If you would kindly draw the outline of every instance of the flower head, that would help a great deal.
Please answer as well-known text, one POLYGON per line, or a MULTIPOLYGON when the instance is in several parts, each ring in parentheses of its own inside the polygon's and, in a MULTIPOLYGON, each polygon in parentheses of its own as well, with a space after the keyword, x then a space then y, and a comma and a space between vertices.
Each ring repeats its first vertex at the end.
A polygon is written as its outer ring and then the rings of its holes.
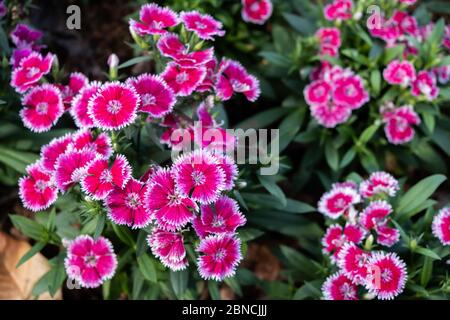
POLYGON ((71 103, 73 99, 84 87, 88 85, 89 81, 87 77, 83 74, 78 72, 74 72, 70 74, 69 79, 69 83, 66 85, 58 85, 58 88, 62 91, 63 101, 66 106, 70 107, 71 103))
POLYGON ((180 15, 180 19, 183 23, 188 31, 195 32, 197 36, 201 39, 206 40, 214 40, 214 36, 222 36, 226 33, 222 29, 222 23, 216 20, 211 16, 207 14, 201 14, 197 11, 190 11, 188 12, 182 12, 180 15))
POLYGON ((241 11, 241 15, 244 21, 252 23, 261 25, 265 23, 270 17, 272 15, 273 7, 271 0, 242 0, 242 4, 243 6, 241 11))
POLYGON ((351 279, 341 272, 338 272, 328 277, 322 286, 322 293, 325 300, 358 300, 358 290, 357 285, 353 284, 351 279))
POLYGON ((344 123, 350 118, 351 114, 351 108, 346 106, 337 104, 333 104, 332 102, 328 101, 327 103, 314 105, 310 106, 311 115, 315 118, 318 123, 327 128, 333 128, 339 124, 344 123))
POLYGON ((78 131, 72 135, 72 140, 68 147, 69 150, 84 150, 91 151, 102 156, 103 157, 108 158, 112 153, 112 143, 110 137, 105 133, 101 133, 96 136, 89 130, 83 129, 78 131))
POLYGON ((322 196, 318 204, 318 208, 319 212, 332 219, 337 219, 347 211, 355 204, 359 203, 361 199, 360 195, 358 193, 355 189, 346 187, 341 188, 337 187, 326 193, 322 196))
POLYGON ((340 250, 342 249, 345 243, 349 242, 355 244, 360 244, 365 237, 366 233, 362 228, 355 224, 348 224, 343 228, 337 224, 329 226, 322 240, 323 252, 326 254, 331 254, 331 261, 336 262, 338 258, 340 250))
POLYGON ((450 245, 450 208, 446 206, 446 208, 441 209, 437 215, 433 218, 432 227, 432 229, 434 236, 438 238, 443 245, 450 245))
POLYGON ((376 195, 380 195, 385 194, 391 197, 394 197, 399 189, 398 181, 390 174, 385 172, 380 171, 372 173, 368 179, 363 181, 360 185, 360 194, 365 198, 370 198, 376 195))
POLYGON ((188 263, 186 256, 186 250, 185 248, 182 234, 177 232, 172 232, 166 231, 162 229, 157 228, 148 236, 147 241, 149 246, 153 254, 160 259, 164 266, 169 268, 174 271, 184 270, 187 267, 188 263))
POLYGON ((362 226, 368 230, 372 229, 385 223, 387 217, 393 212, 392 206, 387 202, 383 200, 377 200, 370 203, 363 211, 360 216, 359 222, 362 226))
POLYGON ((160 35, 166 33, 166 29, 178 25, 179 21, 177 14, 168 7, 161 7, 154 3, 143 5, 140 10, 140 21, 130 20, 130 25, 133 30, 137 33, 142 36, 147 35, 160 35))
POLYGON ((419 125, 421 121, 420 118, 414 110, 412 106, 403 106, 394 109, 383 112, 383 120, 386 124, 384 130, 387 138, 390 143, 395 144, 403 144, 409 142, 413 139, 415 133, 412 127, 414 125, 419 125))
POLYGON ((60 155, 64 154, 68 149, 69 144, 72 142, 72 135, 67 133, 64 137, 55 138, 41 148, 41 163, 43 168, 52 173, 55 169, 56 162, 60 155))
POLYGON ((206 67, 187 68, 181 67, 172 62, 168 64, 161 76, 171 88, 176 95, 183 96, 188 96, 194 92, 197 87, 204 79, 206 75, 206 67))
POLYGON ((337 20, 347 20, 352 18, 353 2, 352 0, 334 0, 333 2, 325 6, 324 11, 324 15, 326 19, 330 21, 337 20))
POLYGON ((411 62, 404 60, 406 61, 393 60, 395 61, 390 62, 386 68, 383 72, 383 77, 389 84, 407 86, 411 83, 416 79, 416 72, 414 66, 411 62))
POLYGON ((377 243, 378 243, 387 247, 390 247, 397 243, 400 239, 400 233, 398 229, 392 228, 387 225, 387 222, 384 223, 376 226, 375 229, 377 233, 377 243))
POLYGON ((327 81, 321 80, 316 80, 311 83, 305 87, 304 92, 304 96, 306 101, 310 106, 321 105, 326 105, 329 100, 331 96, 332 87, 327 81))
POLYGON ((19 67, 13 70, 11 77, 11 86, 15 88, 17 92, 22 93, 26 92, 29 89, 37 84, 42 77, 50 71, 52 65, 53 59, 53 55, 49 53, 44 57, 40 54, 36 52, 32 52, 29 56, 22 58, 20 62, 19 67))
POLYGON ((78 151, 69 151, 59 156, 56 162, 55 169, 55 179, 56 185, 61 192, 66 192, 70 187, 79 182, 83 176, 86 165, 92 160, 96 157, 96 153, 92 151, 86 150, 82 150, 78 151))
POLYGON ((360 76, 354 75, 348 76, 343 76, 336 80, 336 81, 333 85, 333 93, 332 95, 334 103, 348 107, 353 110, 359 108, 367 102, 369 101, 369 95, 365 88, 362 80, 360 76))
POLYGON ((14 44, 18 48, 23 48, 28 47, 38 52, 41 48, 41 46, 35 44, 42 38, 42 32, 33 28, 32 28, 25 24, 19 23, 11 33, 11 38, 14 44))
POLYGON ((420 71, 417 76, 416 80, 412 84, 412 88, 411 92, 414 96, 418 96, 423 95, 425 96, 427 100, 432 101, 436 99, 439 93, 439 89, 436 83, 436 77, 431 72, 425 71, 420 71))
POLYGON ((337 264, 343 273, 349 278, 356 284, 363 284, 367 276, 368 259, 370 258, 370 253, 363 250, 358 247, 352 243, 346 243, 339 252, 338 257, 337 264))
POLYGON ((92 118, 88 112, 88 107, 90 99, 96 95, 101 86, 101 82, 94 81, 82 88, 78 94, 72 99, 71 104, 70 113, 74 120, 76 125, 80 128, 89 128, 94 127, 94 122, 92 118))

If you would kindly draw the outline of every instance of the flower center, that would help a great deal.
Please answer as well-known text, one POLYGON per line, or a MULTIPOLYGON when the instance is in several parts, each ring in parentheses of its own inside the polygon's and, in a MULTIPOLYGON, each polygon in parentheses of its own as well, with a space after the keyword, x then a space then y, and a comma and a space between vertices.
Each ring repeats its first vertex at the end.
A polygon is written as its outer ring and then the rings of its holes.
POLYGON ((27 74, 27 78, 32 78, 37 75, 40 71, 40 69, 36 67, 31 67, 30 69, 29 67, 27 74))
POLYGON ((225 249, 222 248, 218 250, 217 251, 214 255, 215 260, 218 261, 223 260, 225 258, 226 254, 226 253, 225 249))
POLYGON ((250 11, 254 12, 258 12, 260 8, 260 6, 258 2, 256 2, 252 4, 249 9, 250 9, 250 11))
POLYGON ((112 175, 110 171, 111 170, 106 169, 101 173, 100 177, 100 181, 104 183, 108 183, 112 182, 112 175))
POLYGON ((108 102, 107 107, 108 112, 112 114, 116 114, 121 110, 122 106, 121 102, 117 100, 112 100, 108 102))
POLYGON ((170 194, 169 196, 168 194, 169 206, 175 206, 181 204, 181 200, 179 196, 176 194, 170 194))
POLYGON ((346 87, 345 92, 348 97, 355 97, 357 93, 356 87, 352 84, 346 87))
POLYGON ((85 257, 85 264, 90 267, 95 267, 97 263, 97 257, 92 253, 91 253, 86 256, 85 257))
POLYGON ((384 282, 388 282, 392 280, 392 272, 388 269, 384 269, 382 273, 381 274, 381 278, 384 282))
POLYGON ((36 180, 35 186, 35 190, 38 192, 43 193, 47 186, 47 183, 46 182, 42 180, 38 180, 37 182, 36 180))
POLYGON ((340 288, 340 291, 341 293, 344 297, 344 299, 352 299, 354 296, 354 291, 353 287, 349 284, 348 283, 344 283, 340 288))
POLYGON ((194 183, 197 186, 204 184, 206 179, 204 173, 196 170, 192 172, 191 176, 194 183))
POLYGON ((222 217, 216 217, 218 216, 214 217, 213 221, 212 222, 212 226, 216 228, 221 227, 223 226, 225 222, 222 217))
POLYGON ((195 21, 196 28, 199 29, 205 29, 207 28, 206 24, 203 23, 199 21, 197 21, 196 23, 195 21))
POLYGON ((359 254, 361 255, 357 255, 355 259, 359 268, 364 267, 367 261, 366 255, 364 254, 359 254))
POLYGON ((185 82, 189 79, 189 77, 187 73, 183 71, 184 72, 182 72, 178 74, 177 74, 176 78, 176 82, 179 84, 181 84, 185 82))
POLYGON ((141 206, 141 201, 139 195, 140 194, 134 193, 129 193, 126 200, 126 204, 129 208, 134 209, 139 208, 137 207, 141 206))
POLYGON ((41 102, 36 105, 36 112, 41 115, 47 114, 48 110, 48 104, 45 102, 41 102))
POLYGON ((238 92, 245 92, 249 90, 250 90, 250 86, 235 79, 232 79, 230 82, 233 88, 233 91, 238 92))
POLYGON ((162 21, 154 21, 151 23, 151 27, 155 29, 162 29, 163 27, 164 26, 162 21))
POLYGON ((155 96, 151 94, 147 93, 141 96, 142 102, 145 105, 150 105, 155 104, 156 100, 155 96))

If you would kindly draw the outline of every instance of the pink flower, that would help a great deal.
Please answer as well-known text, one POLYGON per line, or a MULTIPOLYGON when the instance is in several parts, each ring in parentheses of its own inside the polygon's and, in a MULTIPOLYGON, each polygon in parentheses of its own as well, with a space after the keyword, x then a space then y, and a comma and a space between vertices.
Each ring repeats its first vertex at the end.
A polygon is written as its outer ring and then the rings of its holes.
POLYGON ((449 51, 450 51, 450 25, 447 25, 445 29, 445 30, 442 42, 443 46, 449 51))
POLYGON ((89 130, 83 129, 73 134, 72 141, 69 145, 67 149, 80 151, 83 150, 91 151, 102 156, 103 157, 108 158, 112 153, 112 145, 111 141, 109 137, 106 133, 101 133, 96 136, 89 130))
POLYGON ((180 13, 180 18, 183 23, 188 31, 195 32, 197 36, 201 39, 206 40, 214 40, 214 36, 218 36, 220 37, 225 35, 225 31, 221 30, 222 28, 222 23, 216 20, 211 16, 207 14, 201 14, 197 11, 192 11, 188 12, 184 12, 180 13))
POLYGON ((326 19, 330 21, 337 20, 347 20, 352 18, 353 2, 350 0, 335 0, 330 4, 326 5, 324 9, 324 15, 326 19))
POLYGON ((44 84, 30 90, 23 98, 22 103, 24 107, 20 112, 20 115, 25 126, 35 132, 44 132, 49 130, 59 119, 62 115, 64 111, 61 94, 59 90, 54 85, 44 84))
POLYGON ((404 60, 406 61, 393 60, 395 61, 390 62, 386 68, 383 72, 384 79, 390 84, 397 85, 401 85, 405 87, 412 83, 416 78, 416 72, 414 66, 411 62, 404 60))
POLYGON ((332 87, 327 81, 321 80, 316 80, 311 83, 305 87, 304 92, 304 96, 306 101, 310 106, 327 104, 331 96, 332 87))
POLYGON ((392 17, 391 18, 391 23, 393 23, 399 29, 399 33, 402 35, 416 35, 419 33, 419 29, 417 21, 415 17, 411 16, 406 12, 400 11, 395 11, 392 17))
POLYGON ((321 28, 317 31, 315 35, 318 39, 321 46, 341 47, 341 34, 339 29, 335 27, 331 27, 329 28, 321 28))
POLYGON ((353 181, 347 181, 343 182, 337 182, 332 184, 332 189, 339 188, 347 188, 345 187, 351 188, 357 191, 358 189, 358 184, 353 181))
POLYGON ((160 259, 163 265, 169 268, 174 271, 184 270, 187 267, 188 263, 186 255, 186 250, 184 244, 183 237, 181 233, 173 232, 166 231, 161 229, 155 228, 152 233, 148 236, 147 241, 150 248, 152 252, 156 257, 160 259))
POLYGON ((234 200, 226 196, 222 196, 214 203, 210 205, 201 205, 201 215, 194 220, 193 225, 194 228, 199 237, 203 238, 211 234, 215 234, 234 233, 238 227, 243 226, 247 221, 239 209, 238 203, 234 200))
POLYGON ((181 67, 191 68, 195 68, 204 65, 208 62, 214 58, 214 48, 211 47, 201 51, 189 52, 189 49, 181 42, 176 34, 171 33, 167 33, 161 37, 157 44, 157 46, 162 55, 169 57, 173 59, 175 63, 181 67))
POLYGON ((19 180, 19 194, 24 207, 35 212, 47 209, 52 204, 56 201, 58 191, 53 182, 52 175, 43 169, 40 162, 30 165, 26 168, 27 176, 23 177, 19 180))
POLYGON ((33 53, 33 50, 29 47, 23 47, 25 48, 15 49, 13 51, 10 60, 10 64, 12 65, 13 69, 17 69, 19 67, 22 60, 23 59, 29 56, 33 53))
POLYGON ((389 110, 382 114, 383 120, 386 124, 385 128, 384 128, 386 136, 389 142, 393 144, 401 144, 406 143, 412 140, 415 133, 412 127, 414 125, 419 125, 421 121, 420 118, 411 106, 405 106, 396 108, 391 111, 389 110))
POLYGON ((323 252, 326 254, 331 254, 331 261, 335 263, 337 261, 340 250, 342 249, 345 243, 350 242, 354 244, 358 244, 362 242, 366 234, 366 233, 362 228, 357 225, 352 224, 348 224, 343 228, 337 224, 329 226, 321 242, 323 247, 323 252))
POLYGON ((88 105, 88 114, 93 119, 95 126, 108 130, 118 130, 134 122, 137 115, 136 113, 140 104, 140 99, 134 88, 127 85, 116 82, 113 82, 102 85, 94 97, 92 97, 88 105))
POLYGON ((150 177, 144 199, 145 205, 148 211, 152 213, 157 222, 161 226, 165 226, 168 231, 177 231, 195 218, 194 212, 198 210, 197 204, 189 198, 178 193, 175 187, 175 182, 170 171, 167 169, 159 169, 150 177))
POLYGON ((38 52, 41 48, 41 46, 34 44, 42 38, 42 32, 26 25, 20 22, 11 33, 11 38, 14 44, 18 48, 23 48, 28 47, 38 52))
POLYGON ((436 84, 436 79, 434 75, 430 72, 426 71, 420 71, 416 79, 412 84, 412 89, 411 93, 415 96, 420 96, 421 94, 425 96, 427 100, 432 101, 436 99, 439 93, 439 89, 436 84))
POLYGON ((241 11, 241 15, 244 21, 252 23, 261 25, 265 23, 269 19, 272 14, 273 8, 272 2, 269 0, 242 0, 242 4, 243 6, 241 11))
POLYGON ((450 65, 446 65, 446 66, 437 67, 433 69, 433 72, 440 83, 445 85, 446 84, 450 81, 450 65))
POLYGON ((391 214, 393 210, 391 205, 387 202, 383 200, 377 200, 370 203, 364 210, 361 214, 359 221, 361 225, 365 228, 369 230, 374 228, 385 223, 387 217, 391 214))
POLYGON ((225 178, 225 174, 221 167, 218 164, 218 159, 209 153, 201 150, 196 150, 194 152, 180 156, 174 163, 173 170, 177 191, 182 195, 188 197, 203 204, 208 204, 214 202, 218 197, 220 192, 224 190, 225 178))
POLYGON ((450 245, 450 208, 446 206, 446 208, 441 209, 438 213, 433 219, 432 226, 432 231, 435 237, 438 238, 443 245, 450 245))
POLYGON ((222 234, 224 235, 210 236, 202 239, 196 250, 200 253, 198 260, 198 270, 201 277, 206 280, 212 279, 217 281, 221 281, 228 277, 233 276, 236 268, 242 258, 240 248, 240 240, 229 234, 222 234))
POLYGON ((210 91, 213 89, 216 82, 216 70, 217 62, 215 58, 213 58, 205 64, 206 70, 206 75, 204 79, 196 89, 196 91, 201 92, 205 92, 210 91))
POLYGON ((144 228, 150 223, 152 216, 150 212, 144 208, 144 202, 145 184, 133 178, 130 178, 124 187, 122 188, 116 186, 113 191, 109 193, 104 202, 108 212, 108 216, 115 224, 122 225, 126 225, 133 228, 144 228))
POLYGON ((248 74, 246 70, 239 62, 228 59, 223 59, 219 66, 219 70, 217 75, 216 94, 220 100, 226 101, 231 98, 234 92, 243 93, 249 101, 253 102, 257 100, 260 94, 260 88, 258 78, 248 74))
POLYGON ((59 138, 55 138, 46 145, 41 148, 41 159, 42 167, 49 172, 53 172, 55 169, 55 165, 60 155, 64 154, 67 150, 69 145, 72 141, 72 134, 67 134, 64 136, 59 138))
POLYGON ((223 189, 227 191, 232 190, 234 186, 238 173, 238 168, 235 161, 229 156, 228 155, 224 155, 216 154, 215 156, 218 161, 218 166, 221 168, 225 175, 224 187, 223 189))
POLYGON ((167 28, 176 26, 179 22, 177 14, 168 7, 161 7, 154 3, 143 5, 140 10, 140 22, 131 19, 130 24, 131 28, 137 33, 142 36, 147 35, 160 35, 166 33, 167 28))
POLYGON ((206 67, 189 68, 185 68, 178 66, 174 63, 169 63, 164 71, 161 76, 172 89, 176 95, 183 96, 187 96, 191 95, 200 83, 202 83, 206 75, 206 67))
POLYGON ((92 118, 88 113, 88 106, 90 99, 96 95, 101 86, 101 82, 94 81, 82 88, 78 94, 72 99, 71 104, 70 113, 74 119, 76 125, 80 128, 89 128, 94 127, 94 123, 92 118))
POLYGON ((82 190, 95 200, 101 200, 105 198, 113 191, 114 187, 123 188, 131 177, 131 167, 129 164, 127 159, 122 155, 117 155, 111 166, 109 164, 108 160, 98 157, 87 164, 84 175, 81 181, 82 190))
POLYGON ((148 74, 143 74, 136 78, 131 78, 127 80, 127 84, 133 87, 140 97, 141 103, 138 112, 148 112, 152 117, 160 118, 171 112, 176 101, 173 91, 160 76, 148 74))
POLYGON ((75 72, 70 74, 69 79, 69 83, 66 85, 58 85, 58 88, 61 90, 64 104, 70 107, 70 105, 73 99, 84 87, 88 85, 89 81, 87 77, 83 74, 78 72, 75 72))
POLYGON ((11 76, 11 86, 15 88, 17 92, 22 93, 26 92, 27 90, 36 85, 41 78, 50 71, 52 65, 53 59, 53 55, 49 53, 44 57, 36 52, 32 52, 29 56, 22 59, 18 68, 14 69, 11 76))
POLYGON ((94 152, 86 150, 80 151, 68 151, 58 157, 55 167, 55 179, 56 185, 61 192, 65 192, 76 183, 80 182, 81 178, 83 177, 86 164, 92 160, 97 156, 94 152))
POLYGON ((368 262, 368 269, 369 275, 366 280, 366 287, 370 293, 377 295, 378 299, 385 300, 392 299, 398 295, 403 291, 407 278, 407 272, 405 263, 394 253, 374 252, 368 262))
POLYGON ((333 102, 328 102, 324 104, 310 106, 311 115, 316 119, 318 123, 327 128, 333 128, 337 125, 345 122, 350 118, 351 114, 351 110, 349 107, 331 103, 333 102))
POLYGON ((351 280, 345 275, 341 272, 338 272, 328 277, 322 286, 322 293, 325 300, 359 300, 358 293, 358 289, 357 285, 353 284, 351 280))
POLYGON ((363 250, 359 248, 352 243, 346 243, 339 252, 337 264, 343 273, 356 284, 363 284, 367 276, 368 271, 367 268, 367 262, 370 257, 370 253, 363 250))
POLYGON ((399 230, 387 226, 387 223, 385 223, 375 227, 377 234, 377 243, 378 243, 387 247, 391 247, 395 244, 400 240, 400 235, 399 230))
POLYGON ((346 187, 342 188, 338 187, 333 189, 322 196, 318 204, 318 211, 328 217, 335 220, 352 208, 353 205, 358 203, 361 201, 361 197, 355 189, 346 187))
POLYGON ((110 241, 104 237, 100 237, 96 240, 87 235, 81 235, 69 242, 67 249, 67 256, 65 259, 65 266, 68 277, 78 282, 83 288, 94 288, 100 286, 103 282, 112 278, 117 267, 117 259, 110 241))
POLYGON ((363 181, 360 185, 360 194, 365 198, 370 198, 376 195, 381 195, 385 194, 391 197, 394 197, 399 189, 398 181, 391 175, 385 172, 376 172, 372 173, 368 179, 363 181))
POLYGON ((334 103, 348 107, 352 109, 357 109, 369 101, 369 95, 365 88, 361 77, 355 75, 350 76, 344 76, 336 80, 336 81, 333 85, 333 99, 334 103))

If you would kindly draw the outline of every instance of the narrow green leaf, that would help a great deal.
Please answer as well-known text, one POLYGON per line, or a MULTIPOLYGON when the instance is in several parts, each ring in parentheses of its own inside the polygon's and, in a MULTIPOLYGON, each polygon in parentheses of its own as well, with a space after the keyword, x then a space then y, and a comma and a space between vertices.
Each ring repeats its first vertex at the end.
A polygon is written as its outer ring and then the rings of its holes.
POLYGON ((189 273, 188 269, 184 269, 186 270, 174 271, 170 271, 170 281, 175 294, 176 294, 178 298, 181 298, 187 289, 189 277, 189 273))
POLYGON ((208 288, 210 295, 211 299, 214 300, 221 300, 219 289, 218 285, 216 281, 210 281, 212 280, 208 281, 208 288))
POLYGON ((429 257, 435 260, 441 260, 440 256, 433 251, 429 249, 421 247, 418 247, 413 251, 427 257, 429 257))
POLYGON ((328 141, 325 146, 325 154, 326 160, 328 164, 333 171, 337 171, 339 168, 339 155, 337 149, 333 143, 331 142, 333 141, 328 141))
POLYGON ((141 256, 137 257, 137 260, 139 268, 143 275, 145 279, 155 283, 157 282, 157 276, 156 272, 155 263, 153 259, 147 254, 142 254, 141 256))
POLYGON ((19 268, 20 266, 31 258, 45 247, 46 243, 44 242, 36 242, 32 248, 23 256, 21 258, 18 263, 17 262, 16 268, 19 268))
POLYGON ((149 56, 139 56, 141 57, 136 57, 129 60, 123 63, 118 66, 118 69, 121 69, 129 67, 139 63, 151 60, 151 57, 149 56))
POLYGON ((265 189, 277 199, 284 206, 286 206, 287 202, 286 196, 279 186, 277 185, 272 176, 264 176, 258 175, 258 179, 265 189))

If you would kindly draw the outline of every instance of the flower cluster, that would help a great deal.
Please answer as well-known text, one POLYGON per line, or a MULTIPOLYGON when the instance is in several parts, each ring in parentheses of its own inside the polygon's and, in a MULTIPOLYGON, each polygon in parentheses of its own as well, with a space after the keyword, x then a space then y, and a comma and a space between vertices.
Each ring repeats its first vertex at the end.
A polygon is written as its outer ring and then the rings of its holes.
POLYGON ((343 218, 344 225, 334 224, 328 228, 322 240, 323 252, 330 257, 332 262, 337 265, 339 271, 328 278, 323 285, 322 289, 325 300, 359 300, 359 286, 363 286, 370 293, 381 299, 392 299, 402 292, 407 278, 406 265, 395 253, 389 253, 383 250, 372 250, 372 243, 375 235, 377 244, 387 247, 391 247, 399 241, 399 231, 390 226, 390 216, 393 211, 392 207, 386 199, 395 195, 399 187, 396 179, 386 172, 374 172, 368 179, 361 182, 359 186, 353 182, 336 183, 332 186, 332 190, 324 194, 318 203, 318 210, 327 217, 333 219, 343 218))

